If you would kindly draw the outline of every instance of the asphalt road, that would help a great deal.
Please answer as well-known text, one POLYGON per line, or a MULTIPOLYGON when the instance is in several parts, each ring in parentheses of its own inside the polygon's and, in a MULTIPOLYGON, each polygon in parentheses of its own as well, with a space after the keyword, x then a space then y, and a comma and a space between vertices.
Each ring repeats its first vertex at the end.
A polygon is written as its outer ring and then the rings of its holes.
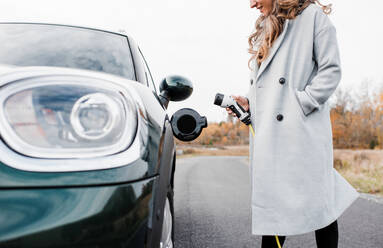
MULTIPOLYGON (((250 177, 246 157, 197 157, 177 159, 175 182, 175 248, 229 248, 260 247, 261 236, 251 235, 250 194, 250 177)), ((361 197, 354 202, 342 215, 338 220, 339 236, 339 248, 383 248, 383 204, 373 200, 369 200, 361 197)), ((301 235, 288 236, 283 247, 288 248, 316 248, 314 232, 301 235)))

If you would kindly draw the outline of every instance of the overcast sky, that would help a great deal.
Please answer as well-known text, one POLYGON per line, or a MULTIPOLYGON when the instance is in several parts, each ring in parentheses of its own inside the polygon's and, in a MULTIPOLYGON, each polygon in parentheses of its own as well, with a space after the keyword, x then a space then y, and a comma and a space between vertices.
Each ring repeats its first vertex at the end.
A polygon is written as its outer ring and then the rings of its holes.
MULTIPOLYGON (((192 107, 211 121, 220 121, 226 119, 226 111, 213 105, 214 97, 217 92, 228 94, 246 94, 249 84, 249 71, 247 67, 248 56, 247 49, 247 39, 259 14, 256 9, 249 9, 249 0, 120 0, 99 1, 83 0, 68 0, 64 1, 46 0, 0 0, 0 21, 12 21, 43 22, 89 26, 114 30, 126 30, 139 44, 148 62, 157 85, 166 75, 177 74, 188 77, 194 84, 193 96, 183 102, 169 104, 169 114, 182 107, 192 107)), ((337 30, 343 73, 340 87, 349 90, 357 90, 357 85, 367 80, 376 86, 383 84, 383 32, 381 14, 383 7, 383 1, 379 0, 360 1, 340 0, 321 0, 323 4, 333 3, 333 13, 329 16, 337 30)))

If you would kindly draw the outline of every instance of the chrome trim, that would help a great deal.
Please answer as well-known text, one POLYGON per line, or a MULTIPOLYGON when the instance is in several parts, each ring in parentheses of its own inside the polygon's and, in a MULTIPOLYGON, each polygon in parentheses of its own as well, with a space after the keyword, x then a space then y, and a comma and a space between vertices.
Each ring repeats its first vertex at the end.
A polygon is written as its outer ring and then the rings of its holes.
POLYGON ((139 139, 135 139, 132 145, 124 151, 113 155, 114 156, 107 156, 95 158, 71 159, 46 159, 27 157, 15 152, 2 142, 0 142, 0 154, 1 162, 16 169, 33 172, 70 172, 85 171, 107 169, 124 166, 140 158, 140 151, 141 143, 139 139))
MULTIPOLYGON (((120 139, 117 143, 108 146, 91 148, 76 148, 60 149, 62 150, 56 149, 37 147, 26 142, 17 134, 15 132, 6 119, 4 108, 5 101, 7 97, 24 90, 31 89, 42 86, 62 85, 87 86, 97 89, 104 90, 109 90, 116 93, 116 89, 112 85, 108 85, 107 82, 95 79, 91 79, 91 82, 83 81, 82 83, 79 77, 70 77, 64 78, 60 76, 53 77, 49 76, 47 77, 39 77, 11 82, 6 86, 0 90, 0 132, 6 143, 15 150, 27 156, 42 158, 79 158, 94 157, 94 153, 98 156, 104 156, 119 152, 128 147, 134 137, 135 130, 131 130, 125 129, 120 139)), ((124 92, 121 97, 121 98, 129 102, 129 92, 124 89, 119 87, 119 92, 124 92)), ((129 107, 127 103, 125 102, 124 107, 125 109, 129 107)), ((135 115, 137 121, 137 112, 135 115)))
MULTIPOLYGON (((0 77, 0 96, 3 96, 1 101, 4 102, 4 98, 3 87, 17 82, 44 77, 57 77, 66 76, 75 77, 79 76, 91 80, 103 80, 103 90, 108 84, 120 87, 122 96, 128 95, 132 98, 136 106, 138 121, 136 134, 128 149, 127 147, 114 154, 101 155, 78 158, 53 158, 37 157, 37 155, 33 157, 28 157, 14 151, 4 143, 0 141, 0 158, 3 163, 11 167, 25 171, 40 172, 64 172, 85 171, 114 168, 126 165, 140 158, 147 144, 148 122, 145 108, 141 98, 134 87, 145 87, 138 83, 124 78, 107 74, 67 68, 43 67, 25 67, 18 70, 12 70, 11 72, 0 77)), ((3 135, 5 130, 1 127, 0 131, 3 135)))

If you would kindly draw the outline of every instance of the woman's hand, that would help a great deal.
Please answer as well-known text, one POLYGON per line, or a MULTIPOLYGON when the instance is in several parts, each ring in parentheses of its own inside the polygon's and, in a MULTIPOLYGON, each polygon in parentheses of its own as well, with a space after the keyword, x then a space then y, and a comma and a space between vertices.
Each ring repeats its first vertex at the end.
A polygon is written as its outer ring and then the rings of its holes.
MULTIPOLYGON (((231 95, 232 98, 236 101, 237 101, 237 103, 241 105, 245 111, 248 111, 249 109, 249 103, 247 98, 242 96, 237 96, 231 95)), ((232 115, 236 117, 236 114, 228 108, 226 108, 227 111, 229 115, 232 115)))

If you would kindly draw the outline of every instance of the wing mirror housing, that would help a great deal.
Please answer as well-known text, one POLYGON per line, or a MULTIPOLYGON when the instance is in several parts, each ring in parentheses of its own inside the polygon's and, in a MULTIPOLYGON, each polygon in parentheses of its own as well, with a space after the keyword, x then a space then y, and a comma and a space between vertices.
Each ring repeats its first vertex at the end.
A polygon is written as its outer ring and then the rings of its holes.
POLYGON ((160 99, 162 104, 167 108, 168 106, 169 101, 182 101, 186 99, 192 94, 193 90, 193 85, 191 81, 186 78, 182 76, 177 75, 173 75, 165 78, 161 81, 160 86, 160 99))
POLYGON ((207 118, 198 114, 195 110, 188 108, 184 108, 175 112, 171 118, 171 124, 174 136, 178 139, 182 141, 191 141, 197 138, 201 133, 203 128, 207 127, 207 118))

